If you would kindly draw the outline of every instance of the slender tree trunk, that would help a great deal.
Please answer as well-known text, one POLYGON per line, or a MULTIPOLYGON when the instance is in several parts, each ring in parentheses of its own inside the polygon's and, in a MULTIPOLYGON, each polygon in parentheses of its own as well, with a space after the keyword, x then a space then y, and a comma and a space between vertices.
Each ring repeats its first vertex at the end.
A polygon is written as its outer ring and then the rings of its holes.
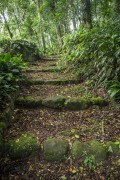
POLYGON ((116 9, 115 7, 116 11, 116 14, 119 15, 120 15, 120 0, 116 0, 116 9))
POLYGON ((61 29, 60 25, 57 25, 56 32, 57 32, 58 42, 61 50, 63 43, 62 38, 61 29))
POLYGON ((75 17, 75 15, 72 19, 73 27, 75 31, 77 28, 75 17))
POLYGON ((11 31, 8 23, 4 14, 4 11, 2 15, 5 22, 5 25, 8 31, 9 35, 12 40, 13 36, 13 35, 11 31))
POLYGON ((44 33, 42 30, 41 34, 42 32, 41 36, 42 34, 42 41, 44 52, 45 55, 46 51, 46 45, 44 33))
POLYGON ((44 54, 46 53, 46 45, 45 38, 43 30, 43 29, 42 25, 43 26, 41 15, 39 10, 40 8, 40 0, 37 0, 37 9, 38 13, 39 25, 39 30, 41 34, 42 42, 44 54))
POLYGON ((82 1, 83 9, 83 21, 84 23, 87 27, 92 28, 92 22, 91 9, 91 4, 90 0, 80 0, 82 1))
POLYGON ((21 35, 20 23, 15 13, 15 10, 13 8, 14 16, 16 21, 18 32, 19 30, 20 37, 21 35))

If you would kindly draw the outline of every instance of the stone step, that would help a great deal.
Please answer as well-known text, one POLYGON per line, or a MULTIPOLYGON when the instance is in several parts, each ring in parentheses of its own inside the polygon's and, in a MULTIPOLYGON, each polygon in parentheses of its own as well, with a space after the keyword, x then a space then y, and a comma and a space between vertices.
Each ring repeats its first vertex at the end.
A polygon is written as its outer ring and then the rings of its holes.
POLYGON ((52 96, 45 99, 42 99, 38 96, 24 96, 17 99, 15 103, 17 105, 15 106, 22 107, 32 108, 39 107, 46 107, 54 109, 65 109, 74 111, 75 110, 81 110, 86 109, 90 107, 95 105, 100 107, 104 107, 104 106, 108 105, 108 102, 101 97, 93 97, 89 98, 85 97, 78 97, 70 98, 58 95, 59 96, 52 96))
POLYGON ((42 84, 51 85, 59 85, 74 84, 78 84, 81 82, 79 80, 75 80, 73 79, 69 80, 65 79, 67 80, 62 79, 52 80, 47 80, 35 79, 31 80, 30 79, 23 81, 22 84, 29 85, 44 85, 42 84))
POLYGON ((88 157, 92 162, 93 166, 94 166, 104 161, 110 156, 116 156, 120 157, 119 142, 115 142, 109 141, 104 144, 96 140, 91 140, 84 142, 77 140, 73 142, 71 142, 72 146, 70 147, 69 141, 61 138, 48 138, 44 140, 43 145, 43 149, 40 149, 40 143, 34 135, 35 134, 25 133, 15 139, 7 141, 7 154, 8 152, 10 158, 15 160, 18 159, 23 159, 28 157, 33 154, 34 154, 35 157, 35 152, 38 154, 40 152, 45 160, 50 161, 60 161, 60 162, 71 156, 71 160, 76 160, 81 159, 83 163, 87 162, 85 163, 87 164, 83 164, 89 166, 89 161, 87 161, 88 157))
POLYGON ((56 68, 57 69, 53 68, 54 69, 49 68, 51 69, 30 69, 26 70, 27 73, 31 73, 34 72, 32 73, 45 72, 60 72, 60 70, 56 68))

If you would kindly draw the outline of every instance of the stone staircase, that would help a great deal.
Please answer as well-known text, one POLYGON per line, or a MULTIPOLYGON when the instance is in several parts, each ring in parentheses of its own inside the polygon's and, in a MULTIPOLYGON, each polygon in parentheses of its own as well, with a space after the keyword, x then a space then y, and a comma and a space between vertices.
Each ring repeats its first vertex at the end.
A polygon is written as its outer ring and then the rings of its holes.
MULTIPOLYGON (((110 106, 105 98, 100 96, 98 92, 92 92, 91 87, 88 83, 82 82, 70 75, 58 69, 56 65, 58 58, 45 58, 41 61, 30 64, 29 68, 25 73, 27 80, 21 86, 19 94, 16 100, 16 107, 14 113, 14 115, 7 133, 6 134, 7 153, 9 158, 14 161, 28 158, 28 165, 26 162, 23 166, 22 178, 24 178, 26 170, 23 169, 27 167, 27 173, 31 172, 37 177, 50 180, 55 179, 82 179, 89 178, 89 172, 82 170, 78 167, 78 163, 83 168, 84 164, 91 169, 105 161, 110 156, 120 157, 119 144, 117 143, 119 138, 119 130, 116 126, 111 129, 111 122, 115 113, 117 118, 114 123, 118 122, 119 116, 119 112, 110 106), (110 111, 113 115, 108 116, 110 111), (89 161, 93 164, 90 167, 89 161), (111 133, 113 137, 108 137, 111 133), (47 161, 47 167, 47 171, 45 165, 47 161), (117 138, 114 143, 115 136, 117 138), (109 148, 112 148, 111 153, 109 148)), ((20 177, 20 172, 16 171, 12 174, 18 173, 18 177, 20 177)))

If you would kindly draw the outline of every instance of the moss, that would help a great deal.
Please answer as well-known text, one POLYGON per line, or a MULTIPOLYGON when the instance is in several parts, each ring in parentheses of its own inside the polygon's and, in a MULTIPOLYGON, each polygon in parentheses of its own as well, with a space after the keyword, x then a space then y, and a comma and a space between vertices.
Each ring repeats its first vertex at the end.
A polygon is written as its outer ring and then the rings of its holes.
POLYGON ((102 161, 106 158, 106 154, 105 147, 102 145, 103 144, 95 140, 91 140, 93 141, 83 143, 78 141, 76 141, 73 143, 72 150, 71 149, 72 156, 74 159, 83 158, 83 157, 86 158, 86 156, 89 157, 92 155, 95 157, 95 161, 96 163, 100 163, 102 161))
POLYGON ((8 149, 10 157, 14 159, 14 158, 17 159, 23 158, 27 157, 38 150, 39 149, 39 145, 37 143, 37 139, 31 134, 23 134, 20 136, 21 137, 15 140, 10 140, 8 143, 8 149))
POLYGON ((72 98, 68 99, 65 103, 65 107, 70 110, 78 110, 85 109, 89 107, 90 103, 89 99, 82 97, 80 98, 72 98))
POLYGON ((45 84, 45 81, 43 80, 37 79, 35 80, 31 80, 31 84, 37 85, 41 85, 45 84))
POLYGON ((103 97, 94 97, 90 99, 92 105, 97 105, 103 107, 101 106, 106 106, 108 104, 106 100, 103 99, 103 97))
POLYGON ((84 143, 83 143, 79 141, 75 141, 72 146, 71 152, 73 159, 76 159, 74 160, 81 158, 83 158, 83 153, 85 150, 84 143))
POLYGON ((29 69, 25 72, 29 73, 34 72, 32 73, 45 72, 51 72, 56 73, 54 72, 59 72, 59 70, 57 69, 29 69))
POLYGON ((12 55, 22 54, 22 59, 26 61, 35 61, 39 59, 41 59, 38 47, 34 44, 30 42, 23 40, 1 40, 0 43, 1 49, 2 47, 2 52, 5 53, 10 53, 12 55))
POLYGON ((52 80, 45 80, 45 81, 40 79, 36 79, 30 80, 28 79, 21 82, 26 85, 34 85, 32 84, 37 85, 47 84, 50 85, 60 85, 73 84, 77 84, 80 82, 77 80, 66 80, 62 79, 52 80))
POLYGON ((119 141, 115 142, 112 142, 110 141, 106 143, 107 152, 108 156, 112 156, 110 155, 115 156, 119 156, 120 158, 120 142, 119 141))
POLYGON ((22 106, 25 107, 23 106, 28 107, 37 107, 42 105, 42 100, 38 97, 27 96, 25 97, 21 97, 16 100, 15 104, 18 106, 22 106))
POLYGON ((4 122, 0 122, 0 132, 2 132, 7 128, 7 124, 4 122))
POLYGON ((68 149, 69 145, 67 141, 53 138, 54 139, 49 139, 44 142, 44 156, 46 160, 55 161, 59 161, 64 160, 67 154, 68 149))
POLYGON ((106 152, 105 148, 102 143, 98 142, 97 140, 93 140, 91 141, 86 144, 86 148, 87 156, 89 156, 93 155, 95 157, 95 161, 96 163, 100 163, 101 161, 105 160, 106 156, 106 152))
POLYGON ((53 96, 55 97, 50 97, 45 99, 44 101, 43 99, 43 105, 47 107, 59 109, 62 109, 64 106, 65 101, 65 97, 61 96, 53 96))

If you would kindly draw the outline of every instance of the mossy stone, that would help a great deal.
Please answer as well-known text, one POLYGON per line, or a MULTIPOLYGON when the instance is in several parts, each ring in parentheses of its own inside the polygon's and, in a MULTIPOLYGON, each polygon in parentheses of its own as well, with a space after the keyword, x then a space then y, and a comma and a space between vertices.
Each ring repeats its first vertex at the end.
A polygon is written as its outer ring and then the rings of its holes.
POLYGON ((67 100, 66 99, 65 105, 66 109, 73 110, 80 110, 85 109, 89 107, 90 103, 89 99, 82 97, 80 98, 71 98, 67 100))
POLYGON ((102 107, 103 106, 109 105, 108 104, 108 103, 103 97, 97 96, 99 97, 92 97, 90 100, 92 105, 97 105, 102 107))
POLYGON ((34 44, 30 42, 23 40, 1 40, 0 43, 0 47, 2 48, 2 52, 5 53, 10 53, 12 55, 22 54, 22 58, 23 60, 28 62, 29 61, 35 61, 39 59, 41 59, 38 47, 34 44))
POLYGON ((27 134, 22 134, 19 139, 18 137, 16 140, 10 140, 8 143, 8 149, 10 157, 14 159, 14 158, 16 159, 25 158, 27 157, 38 150, 39 148, 39 144, 38 146, 37 139, 33 136, 35 135, 29 134, 25 133, 27 134))
POLYGON ((83 154, 85 150, 85 148, 84 143, 79 141, 75 141, 72 146, 71 152, 73 159, 76 159, 74 160, 81 158, 83 158, 83 154))
POLYGON ((72 150, 71 149, 72 157, 75 159, 81 158, 85 157, 84 158, 87 156, 88 157, 92 155, 95 157, 95 161, 96 163, 100 163, 102 161, 106 158, 106 152, 105 147, 102 145, 103 144, 95 140, 91 140, 93 141, 83 143, 78 141, 76 141, 73 143, 72 150))
POLYGON ((50 108, 61 109, 64 107, 65 99, 65 97, 61 96, 56 96, 52 97, 49 97, 43 100, 43 105, 50 108))
POLYGON ((0 132, 4 132, 7 127, 7 124, 4 122, 0 122, 0 132))
POLYGON ((25 107, 23 106, 28 107, 37 107, 42 105, 42 100, 38 97, 27 96, 25 97, 21 97, 16 100, 16 102, 15 102, 17 106, 22 106, 25 107))
POLYGON ((120 142, 118 141, 119 142, 114 142, 110 141, 106 143, 107 153, 108 155, 115 156, 119 156, 120 158, 120 142))
POLYGON ((44 156, 46 160, 53 161, 59 161, 64 160, 67 154, 68 149, 69 145, 67 141, 65 140, 58 139, 54 138, 50 139, 49 139, 45 141, 44 142, 44 156))
POLYGON ((106 150, 102 143, 101 143, 96 140, 93 140, 87 143, 86 144, 86 148, 87 156, 89 156, 93 155, 95 157, 95 161, 96 163, 100 163, 101 161, 105 160, 106 156, 106 150))

